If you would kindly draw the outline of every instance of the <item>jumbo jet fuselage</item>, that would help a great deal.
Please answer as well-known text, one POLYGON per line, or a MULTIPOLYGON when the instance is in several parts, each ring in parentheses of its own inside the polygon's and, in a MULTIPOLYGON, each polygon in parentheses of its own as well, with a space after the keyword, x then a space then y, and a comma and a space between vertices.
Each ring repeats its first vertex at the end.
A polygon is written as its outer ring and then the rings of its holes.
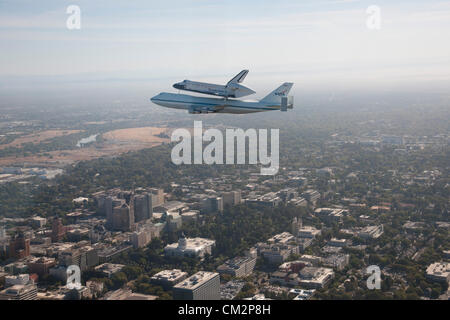
POLYGON ((251 101, 211 98, 189 96, 191 95, 169 93, 163 92, 152 98, 151 101, 156 104, 166 107, 176 109, 182 109, 187 110, 191 113, 250 113, 274 110, 280 109, 280 105, 273 105, 260 103, 259 101, 251 101))

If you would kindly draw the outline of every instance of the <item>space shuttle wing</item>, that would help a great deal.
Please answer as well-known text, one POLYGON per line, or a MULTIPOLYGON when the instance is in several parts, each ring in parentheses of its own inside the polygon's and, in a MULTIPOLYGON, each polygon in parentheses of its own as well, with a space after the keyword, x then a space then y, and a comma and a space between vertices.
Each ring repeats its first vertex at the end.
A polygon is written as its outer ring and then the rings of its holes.
POLYGON ((244 81, 245 78, 249 72, 249 70, 243 70, 233 78, 227 83, 227 85, 236 83, 240 83, 244 81))

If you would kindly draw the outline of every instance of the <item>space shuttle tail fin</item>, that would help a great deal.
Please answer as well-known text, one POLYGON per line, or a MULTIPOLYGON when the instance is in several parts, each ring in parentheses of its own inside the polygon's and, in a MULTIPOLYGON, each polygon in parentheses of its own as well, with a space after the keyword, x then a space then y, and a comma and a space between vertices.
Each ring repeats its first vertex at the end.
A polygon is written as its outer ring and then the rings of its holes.
POLYGON ((249 72, 249 70, 242 70, 242 71, 229 81, 227 84, 239 83, 243 82, 243 81, 249 72))

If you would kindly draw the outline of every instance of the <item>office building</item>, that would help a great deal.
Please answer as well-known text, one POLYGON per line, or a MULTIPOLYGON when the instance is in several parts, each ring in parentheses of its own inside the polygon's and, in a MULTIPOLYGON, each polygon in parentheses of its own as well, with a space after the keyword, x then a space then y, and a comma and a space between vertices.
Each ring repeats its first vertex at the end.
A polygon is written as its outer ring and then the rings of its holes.
POLYGON ((292 222, 291 223, 291 233, 296 237, 298 237, 299 233, 299 230, 303 228, 302 219, 300 218, 294 217, 292 222))
POLYGON ((1 240, 5 239, 7 235, 6 232, 5 226, 0 226, 0 240, 1 240))
POLYGON ((44 227, 47 223, 47 219, 39 216, 35 216, 31 218, 30 219, 30 224, 34 227, 36 228, 40 228, 44 227))
POLYGON ((324 266, 332 268, 339 271, 343 270, 349 263, 349 254, 333 254, 323 259, 323 264, 324 266))
POLYGON ((326 222, 331 223, 335 222, 337 223, 341 222, 344 215, 347 211, 348 210, 333 208, 316 208, 314 212, 315 216, 316 216, 326 222))
POLYGON ((299 274, 300 278, 299 285, 308 289, 319 289, 324 287, 334 278, 334 274, 333 270, 328 268, 314 267, 306 267, 301 270, 299 274))
POLYGON ((133 246, 134 249, 145 247, 149 242, 151 238, 151 234, 149 235, 147 231, 141 229, 141 230, 133 232, 130 237, 131 242, 133 246))
POLYGON ((267 240, 267 243, 279 243, 286 244, 295 242, 295 237, 291 234, 288 232, 283 232, 272 237, 267 240))
POLYGON ((45 275, 49 274, 49 270, 56 265, 56 259, 52 258, 44 257, 39 257, 41 258, 36 258, 29 262, 28 264, 28 268, 30 273, 35 273, 39 275, 41 277, 45 275))
POLYGON ((278 196, 285 202, 289 202, 289 201, 298 197, 299 196, 298 192, 296 188, 286 188, 284 189, 283 189, 278 192, 278 196))
POLYGON ((218 273, 209 272, 201 271, 188 278, 182 281, 173 287, 173 296, 174 300, 220 300, 220 277, 218 273))
POLYGON ((181 212, 188 208, 187 204, 183 202, 177 201, 169 201, 154 207, 154 212, 162 213, 175 212, 181 212))
POLYGON ((359 237, 363 238, 364 239, 375 239, 379 237, 383 234, 383 225, 379 225, 377 226, 368 226, 364 228, 358 233, 359 237))
POLYGON ((157 296, 147 295, 143 294, 135 293, 128 289, 117 289, 119 290, 112 291, 107 293, 103 299, 104 300, 125 300, 123 301, 130 300, 155 300, 159 297, 157 296))
POLYGON ((222 193, 223 206, 233 206, 237 205, 241 203, 241 192, 239 189, 238 191, 234 191, 226 192, 222 193))
POLYGON ((330 238, 332 239, 326 243, 330 246, 337 247, 345 247, 351 244, 351 240, 345 239, 330 238))
POLYGON ((10 287, 16 285, 23 285, 32 284, 35 282, 30 278, 29 274, 20 274, 18 275, 13 275, 5 276, 4 283, 5 283, 5 287, 10 287))
POLYGON ((258 247, 259 252, 263 257, 269 264, 278 265, 282 263, 288 259, 290 255, 299 253, 299 248, 297 245, 293 245, 278 243, 273 244, 260 244, 258 247))
POLYGON ((450 281, 450 262, 436 262, 438 263, 434 263, 427 267, 426 272, 426 278, 432 281, 444 283, 449 283, 450 281))
POLYGON ((252 198, 246 199, 246 204, 259 206, 272 208, 276 207, 282 203, 282 199, 280 198, 276 192, 270 192, 263 195, 252 198))
POLYGON ((65 283, 67 280, 67 268, 64 266, 55 266, 57 267, 50 268, 49 271, 49 275, 52 277, 65 283))
POLYGON ((28 273, 28 268, 27 264, 21 261, 17 261, 4 266, 4 271, 9 273, 12 274, 23 274, 28 273))
POLYGON ((121 271, 125 266, 125 265, 120 264, 104 263, 100 265, 95 267, 94 270, 97 272, 101 273, 109 278, 114 274, 121 271))
POLYGON ((151 193, 146 193, 144 194, 136 195, 134 198, 134 214, 135 222, 139 222, 145 220, 151 219, 153 214, 153 204, 152 200, 153 198, 151 193))
POLYGON ((68 230, 66 234, 67 240, 73 242, 78 242, 89 237, 90 231, 88 228, 74 228, 69 230, 68 230))
POLYGON ((319 200, 321 196, 319 192, 315 190, 311 189, 307 189, 302 195, 308 202, 314 205, 317 201, 318 200, 319 200))
POLYGON ((133 230, 135 221, 134 218, 134 201, 130 201, 129 205, 128 203, 123 203, 119 206, 113 208, 112 213, 112 230, 125 232, 133 230))
POLYGON ((182 227, 182 221, 183 223, 182 217, 179 212, 168 212, 163 214, 164 218, 165 216, 167 230, 171 232, 172 232, 176 231, 182 227))
POLYGON ((314 289, 309 290, 299 289, 292 289, 288 292, 291 294, 295 294, 297 296, 292 300, 308 300, 314 295, 315 291, 314 289))
POLYGON ((185 222, 195 221, 197 220, 199 215, 199 211, 193 210, 191 211, 183 212, 181 215, 183 224, 185 222))
POLYGON ((164 270, 160 272, 157 273, 151 277, 151 282, 155 284, 156 285, 160 285, 167 289, 173 286, 183 280, 187 278, 188 274, 188 273, 178 269, 174 269, 170 270, 164 270))
POLYGON ((298 237, 303 238, 310 238, 314 239, 316 236, 320 235, 321 231, 311 226, 304 226, 298 230, 298 237))
POLYGON ((99 257, 97 249, 90 246, 84 246, 79 248, 73 248, 59 253, 58 258, 60 265, 67 267, 71 265, 76 265, 80 267, 81 271, 88 270, 99 264, 99 257))
POLYGON ((105 287, 103 282, 97 281, 86 281, 86 287, 89 288, 90 292, 91 292, 93 297, 96 298, 101 295, 105 287))
POLYGON ((35 284, 29 284, 23 285, 17 284, 19 285, 14 285, 5 289, 1 291, 0 292, 0 300, 37 300, 37 288, 35 284))
POLYGON ((309 263, 313 266, 316 266, 320 264, 322 262, 322 258, 317 256, 309 255, 304 254, 297 260, 305 263, 309 263))
POLYGON ((301 197, 297 197, 288 201, 288 203, 294 206, 302 207, 306 207, 308 205, 307 200, 301 197))
POLYGON ((126 203, 124 199, 120 199, 116 197, 110 197, 112 196, 105 198, 104 204, 106 219, 107 219, 106 228, 110 230, 113 230, 114 226, 113 225, 113 209, 119 207, 120 207, 125 203, 126 203))
POLYGON ((201 206, 202 212, 207 213, 213 213, 222 212, 223 210, 223 198, 221 197, 208 197, 202 201, 201 206))
POLYGON ((164 190, 159 188, 149 188, 147 189, 152 195, 152 204, 153 208, 163 205, 165 202, 165 197, 164 190))
POLYGON ((143 224, 138 224, 136 228, 137 230, 131 234, 130 239, 132 243, 134 248, 141 248, 146 246, 152 239, 160 236, 160 231, 161 228, 156 224, 150 223, 152 222, 148 222, 143 224))
POLYGON ((12 258, 21 259, 29 256, 30 254, 30 239, 26 238, 24 234, 20 233, 15 236, 15 237, 11 239, 9 246, 9 256, 12 258))
POLYGON ((269 280, 270 284, 278 284, 282 286, 297 286, 299 283, 299 278, 298 274, 294 273, 290 273, 279 271, 275 271, 270 275, 270 279, 269 280))
POLYGON ((66 234, 67 230, 67 229, 64 225, 63 227, 62 219, 57 217, 55 217, 52 222, 52 231, 51 236, 52 242, 58 242, 62 240, 66 234))
POLYGON ((112 246, 105 248, 98 252, 99 263, 104 263, 110 261, 114 258, 125 252, 126 252, 132 249, 134 247, 131 245, 124 244, 122 245, 116 246, 112 246))
POLYGON ((217 270, 220 274, 229 274, 234 277, 245 277, 251 275, 254 269, 256 262, 257 256, 256 249, 251 249, 246 256, 242 257, 238 257, 228 260, 223 264, 218 267, 217 270))
POLYGON ((289 273, 294 272, 292 273, 297 273, 303 268, 307 266, 311 266, 313 265, 309 262, 301 260, 295 260, 297 261, 292 261, 286 262, 282 264, 278 267, 278 271, 289 273))
POLYGON ((297 237, 296 242, 299 247, 299 250, 302 252, 306 250, 312 243, 314 239, 312 238, 298 238, 297 237))

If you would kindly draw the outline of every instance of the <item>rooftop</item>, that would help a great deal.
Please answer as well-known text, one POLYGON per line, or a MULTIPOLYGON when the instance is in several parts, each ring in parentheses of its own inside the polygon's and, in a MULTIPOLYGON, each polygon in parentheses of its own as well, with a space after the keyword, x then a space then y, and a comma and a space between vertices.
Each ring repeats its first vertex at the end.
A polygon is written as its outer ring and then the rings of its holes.
POLYGON ((185 276, 189 273, 183 271, 179 269, 173 269, 171 270, 164 270, 160 272, 157 273, 151 277, 154 280, 172 281, 176 281, 176 280, 185 276))
POLYGON ((426 273, 430 275, 438 276, 443 277, 449 277, 450 275, 450 263, 442 262, 432 263, 426 270, 426 273))
POLYGON ((210 280, 219 275, 218 273, 204 271, 200 271, 185 280, 174 286, 174 288, 185 289, 193 290, 195 289, 204 283, 210 280))

